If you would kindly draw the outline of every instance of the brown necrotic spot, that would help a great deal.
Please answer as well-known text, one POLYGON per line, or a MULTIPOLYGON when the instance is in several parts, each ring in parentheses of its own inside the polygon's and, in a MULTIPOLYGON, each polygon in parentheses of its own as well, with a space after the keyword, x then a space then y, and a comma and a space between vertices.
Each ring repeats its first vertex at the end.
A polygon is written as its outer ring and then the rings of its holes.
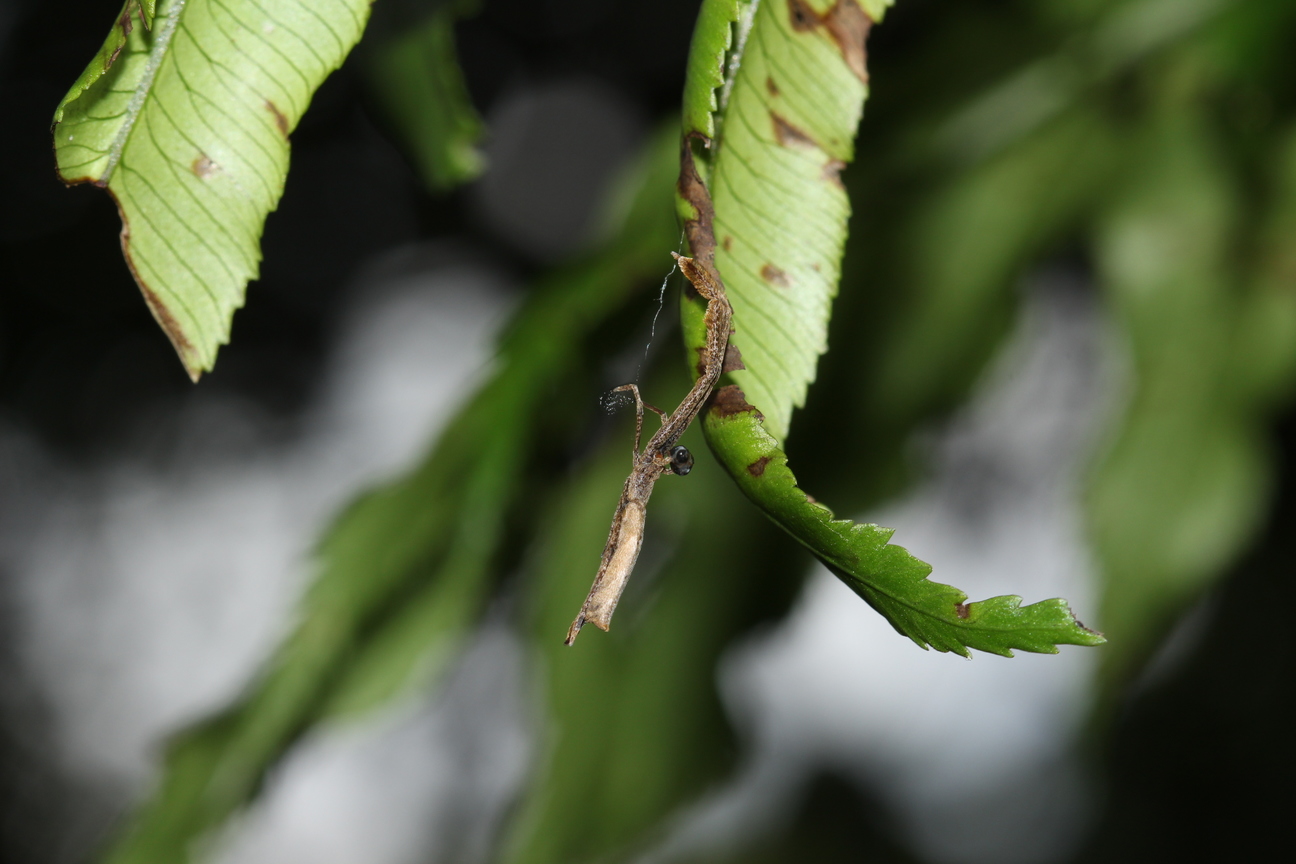
POLYGON ((266 100, 264 104, 266 109, 271 112, 276 125, 283 137, 287 138, 289 134, 289 124, 288 119, 272 101, 266 100))
POLYGON ((217 168, 216 164, 208 157, 204 154, 200 154, 191 165, 191 169, 195 175, 201 178, 205 178, 216 172, 217 168))
POLYGON ((730 251, 732 247, 733 239, 731 236, 726 235, 722 241, 722 247, 726 252, 730 251))
POLYGON ((846 167, 846 163, 842 160, 832 159, 827 162, 824 167, 822 177, 829 183, 843 190, 845 189, 844 185, 841 179, 841 172, 846 167))
POLYGON ((690 132, 683 137, 681 153, 681 167, 676 189, 680 197, 694 208, 697 217, 684 220, 684 229, 695 259, 707 265, 714 263, 715 241, 713 228, 714 208, 709 194, 697 170, 692 150, 693 140, 708 141, 700 133, 690 132))
POLYGON ((722 372, 727 373, 746 369, 738 346, 731 341, 726 347, 726 351, 722 365, 722 372))
POLYGON ((762 476, 766 468, 772 457, 768 456, 763 456, 745 468, 751 476, 756 477, 762 476))
POLYGON ((780 91, 773 79, 769 76, 767 76, 765 83, 768 92, 772 97, 776 97, 780 95, 780 91))
POLYGON ((810 5, 804 0, 789 0, 789 10, 790 20, 794 30, 801 32, 811 31, 820 25, 821 21, 820 17, 810 5))
POLYGON ((854 0, 838 0, 825 19, 829 32, 841 51, 848 68, 864 83, 868 82, 866 41, 871 27, 872 21, 854 0))
POLYGON ((785 147, 797 146, 818 148, 818 144, 806 133, 790 123, 784 118, 771 110, 770 115, 773 126, 775 138, 779 144, 785 147))
POLYGON ((967 619, 970 614, 969 605, 961 603, 956 603, 955 606, 956 615, 961 619, 967 619))
POLYGON ((790 287, 790 280, 786 272, 771 263, 767 263, 762 266, 760 273, 761 277, 767 282, 776 286, 785 288, 790 287))
POLYGON ((812 32, 822 27, 836 44, 848 67, 862 82, 867 83, 867 67, 866 42, 872 21, 855 0, 838 0, 825 14, 820 15, 804 0, 788 0, 790 23, 796 32, 812 32))
POLYGON ((722 418, 744 413, 755 413, 758 419, 764 419, 762 414, 753 406, 748 403, 742 390, 736 385, 728 385, 715 391, 710 401, 710 412, 714 415, 722 418))

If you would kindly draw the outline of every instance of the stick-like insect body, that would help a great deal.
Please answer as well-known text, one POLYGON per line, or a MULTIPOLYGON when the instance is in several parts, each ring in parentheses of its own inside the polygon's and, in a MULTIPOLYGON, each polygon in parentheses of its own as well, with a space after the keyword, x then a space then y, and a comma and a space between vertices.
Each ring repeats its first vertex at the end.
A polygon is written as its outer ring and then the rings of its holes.
POLYGON ((675 412, 669 415, 643 402, 635 384, 624 385, 616 390, 633 392, 636 401, 637 419, 633 466, 617 506, 598 572, 583 606, 568 631, 565 644, 572 645, 582 627, 588 622, 606 631, 641 549, 648 500, 656 480, 669 471, 681 476, 688 473, 693 463, 692 454, 676 443, 701 410, 723 371, 731 330, 732 310, 719 277, 708 264, 673 253, 685 276, 707 302, 704 319, 706 339, 698 360, 698 378, 675 412), (639 444, 645 406, 662 416, 662 426, 640 452, 639 444))

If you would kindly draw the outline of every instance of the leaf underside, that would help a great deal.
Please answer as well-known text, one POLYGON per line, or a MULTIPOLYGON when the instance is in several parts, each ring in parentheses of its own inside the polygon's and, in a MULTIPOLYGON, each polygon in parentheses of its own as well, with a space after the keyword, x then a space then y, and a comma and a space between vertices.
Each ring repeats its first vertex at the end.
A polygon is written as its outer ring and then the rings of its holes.
MULTIPOLYGON (((746 368, 729 374, 734 383, 717 394, 703 421, 708 442, 737 484, 764 512, 822 559, 840 578, 918 645, 968 656, 969 648, 1010 656, 1014 649, 1054 654, 1059 644, 1097 645, 1105 640, 1076 621, 1064 600, 1049 600, 1023 607, 1019 597, 1005 596, 969 604, 960 590, 928 580, 931 568, 898 546, 889 545, 891 530, 837 519, 798 488, 778 442, 785 438, 792 411, 802 403, 819 354, 826 349, 826 330, 846 235, 849 205, 838 175, 853 155, 854 138, 867 92, 864 43, 872 23, 888 3, 866 10, 851 0, 812 3, 807 0, 761 3, 741 51, 741 60, 714 122, 718 137, 709 154, 699 149, 700 172, 710 189, 680 181, 681 205, 695 256, 715 261, 734 307, 735 342, 746 368), (714 205, 714 224, 706 224, 714 205)), ((704 340, 701 301, 686 295, 682 306, 689 357, 704 340)), ((690 73, 715 81, 715 71, 701 68, 710 55, 694 55, 690 73)), ((700 117, 705 106, 698 103, 685 108, 685 118, 700 117)))
POLYGON ((851 0, 820 11, 804 0, 774 0, 759 5, 717 125, 719 138, 708 181, 715 207, 715 260, 734 308, 735 342, 741 349, 747 369, 733 373, 734 379, 764 411, 771 434, 784 441, 793 409, 802 405, 820 355, 827 349, 827 327, 839 278, 850 207, 839 173, 853 157, 853 141, 867 91, 862 54, 870 18, 851 0))
POLYGON ((282 195, 289 159, 289 137, 321 82, 342 63, 362 33, 369 14, 369 0, 159 0, 142 8, 138 0, 128 0, 104 46, 56 110, 54 135, 57 167, 64 182, 99 184, 114 196, 123 220, 122 245, 128 263, 155 318, 167 334, 193 379, 213 367, 218 349, 228 341, 233 312, 243 305, 246 285, 258 275, 262 226, 282 195))

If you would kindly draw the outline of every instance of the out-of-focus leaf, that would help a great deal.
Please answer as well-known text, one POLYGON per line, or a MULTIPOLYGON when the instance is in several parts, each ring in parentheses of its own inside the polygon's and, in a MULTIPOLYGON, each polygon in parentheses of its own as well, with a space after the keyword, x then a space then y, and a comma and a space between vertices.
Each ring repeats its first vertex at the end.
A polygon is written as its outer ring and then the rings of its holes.
POLYGON ((805 408, 796 415, 789 455, 803 484, 848 513, 871 507, 913 478, 913 434, 963 401, 1013 326, 1023 277, 1038 260, 1073 237, 1103 201, 1121 159, 1121 141, 1114 124, 1096 104, 1084 103, 989 159, 953 172, 938 171, 936 188, 899 192, 882 188, 862 163, 846 180, 860 217, 848 242, 841 295, 835 303, 830 345, 805 408))
POLYGON ((545 406, 556 384, 578 374, 583 340, 632 296, 631 288, 659 273, 676 236, 669 199, 676 154, 674 130, 658 142, 630 177, 631 201, 622 196, 621 229, 600 252, 545 279, 502 337, 496 373, 450 425, 423 463, 408 477, 366 495, 343 514, 321 545, 321 572, 304 601, 300 624, 244 698, 220 715, 178 736, 169 747, 162 783, 113 852, 113 864, 187 861, 189 845, 253 796, 264 774, 298 738, 326 717, 366 709, 395 694, 415 677, 429 678, 453 652, 462 633, 475 622, 494 583, 509 520, 529 482, 528 466, 545 406))
POLYGON ((718 658, 741 634, 787 608, 797 591, 799 575, 752 582, 751 573, 793 573, 793 546, 770 534, 714 464, 699 464, 687 478, 663 478, 654 496, 644 553, 613 631, 586 636, 577 650, 564 646, 561 638, 596 569, 617 495, 630 465, 627 436, 613 439, 575 482, 543 532, 547 542, 529 580, 530 622, 541 659, 549 724, 543 759, 519 814, 504 859, 512 864, 566 864, 627 859, 658 835, 666 818, 718 781, 734 764, 735 744, 716 691, 718 658))
POLYGON ((1266 186, 1272 191, 1272 199, 1263 220, 1254 251, 1255 269, 1253 290, 1245 296, 1240 317, 1236 348, 1229 359, 1236 368, 1229 371, 1229 378, 1238 386, 1240 398, 1268 411, 1279 407, 1292 397, 1296 384, 1296 245, 1291 241, 1296 235, 1296 128, 1289 127, 1278 139, 1270 155, 1266 186))
POLYGON ((1094 105, 1081 105, 996 155, 950 180, 911 217, 900 251, 904 258, 902 278, 907 289, 886 329, 876 334, 877 351, 869 358, 874 367, 863 375, 869 409, 878 420, 907 427, 935 406, 943 407, 972 384, 997 341, 986 336, 1008 332, 1016 299, 1016 276, 1092 212, 1110 182, 1119 157, 1120 141, 1111 124, 1094 105))
POLYGON ((389 116, 426 185, 434 191, 444 191, 478 176, 485 166, 484 157, 477 148, 485 127, 471 102, 456 55, 453 26, 457 19, 476 13, 480 0, 458 0, 439 6, 423 22, 381 44, 371 57, 371 76, 389 116))
MULTIPOLYGON (((1069 38, 1063 48, 1023 68, 972 101, 932 135, 924 129, 922 137, 955 161, 971 162, 988 157, 1013 142, 1022 139, 1073 106, 1096 85, 1108 82, 1159 50, 1173 46, 1236 4, 1221 0, 1120 0, 1112 4, 1073 4, 1068 10, 1069 38), (1077 37, 1075 25, 1082 21, 1088 24, 1077 37)), ((915 147, 926 146, 915 140, 915 147)))
POLYGON ((194 379, 213 367, 219 347, 228 341, 233 313, 243 304, 247 282, 258 275, 263 222, 282 194, 289 158, 289 137, 323 79, 341 64, 362 33, 369 11, 369 0, 323 0, 307 4, 294 0, 160 0, 149 28, 132 23, 132 11, 147 19, 138 3, 128 3, 99 54, 58 107, 53 121, 59 175, 68 183, 92 182, 112 193, 123 219, 122 250, 151 310, 194 379))
POLYGON ((1233 267, 1241 224, 1239 192, 1222 159, 1208 116, 1185 94, 1151 117, 1137 146, 1129 184, 1103 222, 1097 244, 1100 272, 1114 312, 1129 342, 1135 385, 1118 433, 1094 475, 1087 502, 1091 531, 1104 579, 1102 624, 1119 649, 1105 658, 1110 679, 1119 683, 1148 652, 1173 618, 1238 555, 1260 524, 1271 475, 1263 425, 1278 388, 1289 385, 1295 360, 1290 345, 1280 345, 1296 325, 1296 299, 1289 247, 1295 224, 1290 151, 1275 184, 1281 192, 1267 233, 1259 280, 1248 285, 1233 267))

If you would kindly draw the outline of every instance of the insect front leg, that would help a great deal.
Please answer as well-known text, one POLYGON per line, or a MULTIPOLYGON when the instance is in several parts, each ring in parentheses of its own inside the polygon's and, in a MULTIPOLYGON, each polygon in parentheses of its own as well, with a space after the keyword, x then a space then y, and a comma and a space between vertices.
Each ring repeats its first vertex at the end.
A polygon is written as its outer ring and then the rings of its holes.
POLYGON ((634 459, 638 460, 644 413, 644 409, 647 408, 658 414, 664 425, 668 420, 668 414, 643 400, 636 384, 630 383, 615 387, 610 393, 615 393, 628 391, 632 393, 635 399, 637 416, 636 421, 636 430, 632 454, 634 459))

